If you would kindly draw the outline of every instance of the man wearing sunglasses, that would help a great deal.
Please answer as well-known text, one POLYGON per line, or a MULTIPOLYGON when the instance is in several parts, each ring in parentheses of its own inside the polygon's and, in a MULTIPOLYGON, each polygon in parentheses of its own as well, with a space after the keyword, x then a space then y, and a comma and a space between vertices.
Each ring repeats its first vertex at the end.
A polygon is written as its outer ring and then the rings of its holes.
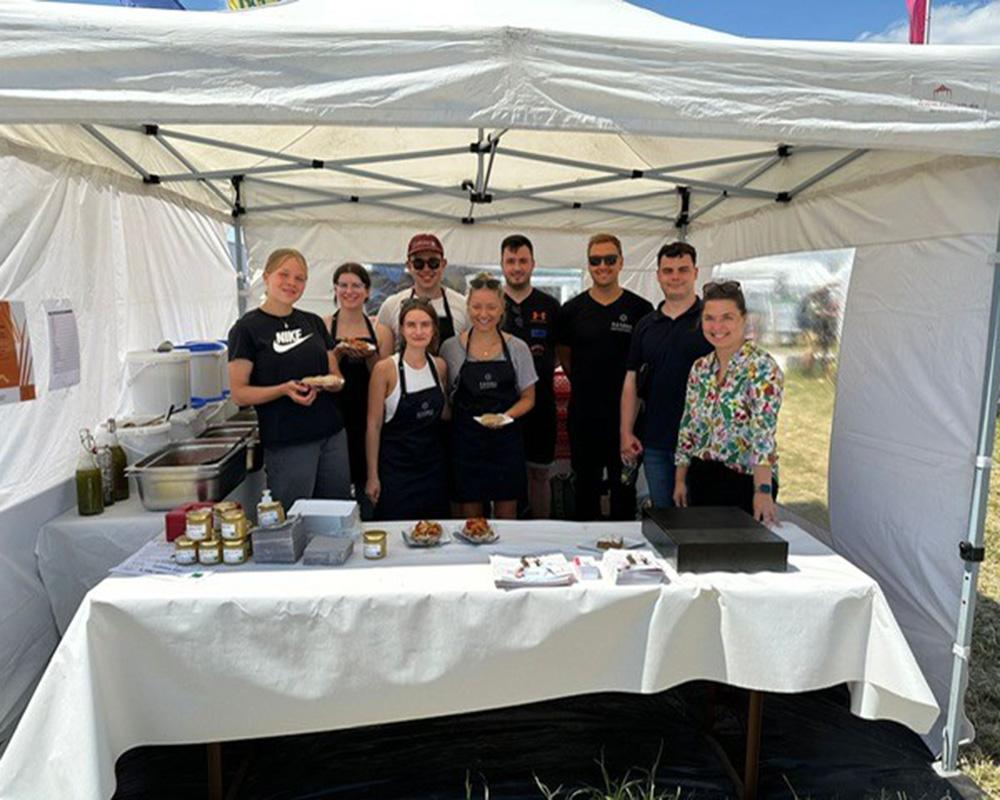
POLYGON ((413 286, 389 296, 383 303, 378 314, 378 322, 386 326, 393 332, 397 350, 400 343, 399 314, 403 302, 413 297, 423 298, 429 301, 439 316, 439 344, 468 328, 468 318, 465 298, 460 293, 442 284, 444 272, 447 265, 442 244, 435 234, 421 233, 412 237, 408 244, 406 270, 413 280, 413 286))
POLYGON ((633 333, 621 399, 621 457, 624 463, 633 463, 644 455, 644 469, 653 504, 658 507, 673 507, 674 456, 681 419, 683 415, 688 376, 695 361, 713 350, 702 332, 700 323, 702 303, 694 290, 698 274, 696 248, 682 241, 662 245, 657 257, 657 279, 665 298, 661 306, 640 320, 633 333), (644 414, 639 417, 639 400, 644 403, 644 414))
POLYGON ((654 309, 648 301, 620 286, 619 278, 623 265, 621 241, 609 234, 597 234, 588 243, 588 266, 593 286, 562 306, 557 326, 557 353, 571 383, 568 423, 572 466, 576 481, 576 499, 578 520, 601 519, 600 503, 602 475, 606 473, 610 491, 610 517, 615 520, 635 519, 636 497, 634 483, 623 484, 621 479, 622 463, 620 453, 620 401, 632 331, 638 321, 654 309))

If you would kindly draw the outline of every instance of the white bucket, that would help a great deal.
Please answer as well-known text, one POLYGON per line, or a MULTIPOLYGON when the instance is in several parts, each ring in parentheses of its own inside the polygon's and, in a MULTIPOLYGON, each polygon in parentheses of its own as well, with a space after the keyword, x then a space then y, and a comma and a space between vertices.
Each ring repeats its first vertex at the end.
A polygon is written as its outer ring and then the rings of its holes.
POLYGON ((223 397, 223 391, 226 387, 227 357, 227 346, 215 341, 191 341, 177 347, 191 354, 190 369, 191 397, 206 401, 214 401, 223 397))
POLYGON ((146 416, 121 417, 116 420, 118 440, 126 454, 128 464, 133 465, 146 456, 150 455, 171 443, 172 439, 171 433, 172 427, 170 422, 162 422, 148 423, 154 417, 146 416))
POLYGON ((165 415, 172 404, 177 410, 189 405, 191 396, 190 373, 191 355, 186 351, 175 351, 164 353, 149 350, 126 353, 126 384, 128 391, 127 407, 135 415, 144 414, 165 415))

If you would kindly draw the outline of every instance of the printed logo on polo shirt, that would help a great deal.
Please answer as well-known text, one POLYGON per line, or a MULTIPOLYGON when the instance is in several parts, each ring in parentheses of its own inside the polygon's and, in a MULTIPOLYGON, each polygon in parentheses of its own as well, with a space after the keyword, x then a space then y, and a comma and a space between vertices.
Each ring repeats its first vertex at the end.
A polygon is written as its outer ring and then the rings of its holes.
POLYGON ((631 333, 633 329, 633 325, 628 322, 628 314, 622 313, 619 317, 619 319, 611 322, 610 329, 614 332, 631 333))
POLYGON ((276 331, 273 345, 273 349, 276 353, 283 354, 293 349, 313 336, 313 332, 303 336, 301 329, 297 329, 276 331))

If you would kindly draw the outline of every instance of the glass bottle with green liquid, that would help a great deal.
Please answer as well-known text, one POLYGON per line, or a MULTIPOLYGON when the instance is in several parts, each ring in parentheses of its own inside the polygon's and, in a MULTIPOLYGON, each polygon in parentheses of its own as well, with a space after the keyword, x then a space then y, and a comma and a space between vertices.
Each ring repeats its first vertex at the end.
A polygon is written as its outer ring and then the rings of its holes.
POLYGON ((96 459, 97 449, 93 438, 88 429, 81 429, 80 436, 82 451, 79 457, 75 474, 78 512, 82 516, 93 515, 102 513, 104 509, 101 471, 96 459))

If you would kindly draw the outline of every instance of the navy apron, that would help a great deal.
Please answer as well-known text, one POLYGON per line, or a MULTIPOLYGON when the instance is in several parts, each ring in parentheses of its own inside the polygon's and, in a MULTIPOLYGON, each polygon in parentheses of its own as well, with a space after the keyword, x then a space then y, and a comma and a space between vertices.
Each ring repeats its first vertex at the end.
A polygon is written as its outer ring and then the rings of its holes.
POLYGON ((379 474, 381 490, 375 513, 377 520, 407 520, 429 518, 434 519, 448 516, 448 471, 440 428, 441 416, 445 406, 445 398, 432 357, 427 355, 428 366, 434 380, 434 386, 412 393, 407 392, 403 353, 399 357, 399 377, 400 397, 395 414, 382 428, 379 452, 379 474))
MULTIPOLYGON (((448 302, 446 288, 441 286, 444 311, 444 317, 438 317, 438 346, 456 334, 453 317, 448 302)), ((411 290, 410 300, 416 297, 415 290, 411 290)), ((400 331, 400 337, 402 336, 400 331)))
MULTIPOLYGON (((334 395, 344 421, 348 442, 351 483, 364 485, 367 473, 365 445, 365 436, 367 425, 368 389, 370 377, 367 358, 345 357, 340 361, 340 369, 345 381, 343 389, 334 395)), ((368 317, 364 314, 364 319, 370 335, 361 339, 377 347, 377 339, 374 328, 368 317)), ((331 323, 331 334, 337 344, 345 340, 336 336, 339 311, 333 315, 331 323)))
POLYGON ((454 401, 453 439, 452 451, 455 498, 456 502, 483 502, 491 500, 518 500, 526 490, 526 464, 520 419, 497 429, 489 429, 472 418, 487 413, 503 413, 520 399, 515 371, 506 340, 501 333, 504 361, 469 361, 469 347, 473 334, 470 330, 466 347, 466 359, 460 369, 454 401))

